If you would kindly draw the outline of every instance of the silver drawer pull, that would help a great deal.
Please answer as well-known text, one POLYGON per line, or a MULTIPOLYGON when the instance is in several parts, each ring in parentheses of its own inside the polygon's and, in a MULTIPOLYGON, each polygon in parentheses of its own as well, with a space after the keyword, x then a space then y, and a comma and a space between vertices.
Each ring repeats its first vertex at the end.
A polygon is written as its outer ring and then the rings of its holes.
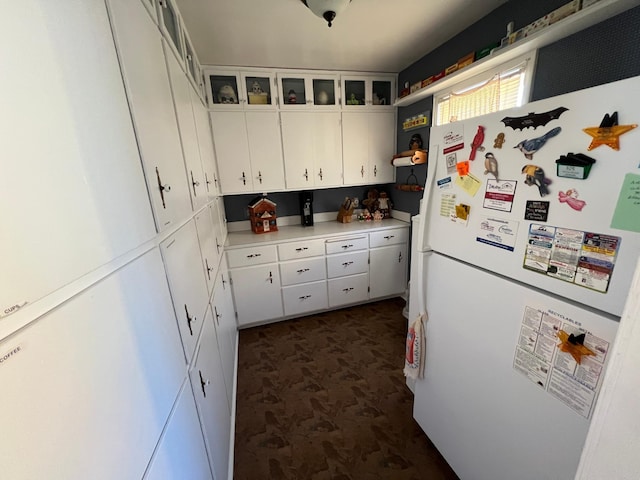
POLYGON ((296 248, 295 250, 298 252, 306 250, 308 250, 308 247, 303 247, 301 248, 296 248))
POLYGON ((350 288, 344 288, 343 291, 346 292, 352 291, 355 288, 351 287, 348 287, 350 288))
POLYGON ((258 254, 253 254, 247 255, 247 258, 252 258, 261 256, 261 254, 257 253, 258 254))
POLYGON ((352 244, 348 244, 346 245, 342 245, 342 248, 345 249, 351 248, 355 246, 352 244))
POLYGON ((303 295, 305 296, 300 296, 299 299, 301 300, 305 300, 311 297, 311 295, 303 295))
POLYGON ((384 238, 388 240, 395 237, 395 235, 391 235, 387 236, 384 236, 384 238))
POLYGON ((345 262, 341 264, 345 267, 346 267, 354 263, 353 261, 348 261, 350 262, 345 262))
POLYGON ((309 271, 309 268, 304 268, 306 269, 301 269, 297 270, 297 273, 304 273, 309 271))

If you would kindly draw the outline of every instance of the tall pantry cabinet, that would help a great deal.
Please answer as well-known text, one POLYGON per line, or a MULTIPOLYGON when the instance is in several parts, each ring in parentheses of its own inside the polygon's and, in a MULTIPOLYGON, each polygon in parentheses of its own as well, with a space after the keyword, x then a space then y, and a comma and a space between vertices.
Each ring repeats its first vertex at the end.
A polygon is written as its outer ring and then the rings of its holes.
POLYGON ((3 386, 0 421, 8 433, 0 439, 0 462, 3 478, 126 479, 226 479, 232 462, 233 384, 237 339, 235 320, 228 312, 231 291, 225 288, 227 273, 219 250, 226 234, 219 211, 217 175, 209 125, 197 83, 187 79, 196 59, 179 56, 185 49, 179 14, 170 0, 158 6, 154 0, 25 0, 8 4, 4 12, 11 20, 1 34, 3 73, 0 77, 1 163, 0 215, 4 223, 0 240, 3 274, 0 278, 0 382, 3 386), (206 399, 195 369, 207 372, 206 399))

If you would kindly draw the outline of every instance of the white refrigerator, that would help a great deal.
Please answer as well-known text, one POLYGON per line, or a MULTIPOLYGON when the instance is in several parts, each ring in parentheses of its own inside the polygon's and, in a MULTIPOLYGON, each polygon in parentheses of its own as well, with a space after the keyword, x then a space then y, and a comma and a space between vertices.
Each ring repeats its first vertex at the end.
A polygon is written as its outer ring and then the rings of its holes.
POLYGON ((432 128, 430 134, 428 176, 420 213, 411 278, 412 295, 420 295, 410 314, 410 322, 423 311, 427 312, 425 375, 415 383, 414 418, 462 480, 514 480, 573 479, 640 250, 640 128, 631 127, 640 121, 640 76, 528 104, 523 107, 432 128), (470 161, 472 146, 476 149, 475 159, 470 161), (598 129, 604 120, 609 130, 598 129))

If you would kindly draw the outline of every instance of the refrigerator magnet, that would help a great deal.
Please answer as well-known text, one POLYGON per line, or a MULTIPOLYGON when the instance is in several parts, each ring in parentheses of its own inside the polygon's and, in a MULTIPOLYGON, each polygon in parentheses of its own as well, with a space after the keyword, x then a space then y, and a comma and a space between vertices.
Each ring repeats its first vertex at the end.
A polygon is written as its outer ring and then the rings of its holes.
POLYGON ((524 155, 529 160, 533 159, 533 155, 539 150, 546 144, 548 140, 558 135, 561 131, 561 127, 555 127, 543 135, 532 139, 527 139, 520 142, 514 147, 520 150, 524 155))
POLYGON ((564 107, 555 108, 557 109, 542 113, 530 113, 526 116, 514 117, 506 117, 501 120, 504 123, 505 127, 510 127, 515 130, 517 129, 521 130, 531 127, 535 129, 539 126, 546 126, 551 120, 558 119, 568 109, 564 107))
POLYGON ((590 151, 602 145, 606 145, 617 151, 620 149, 619 140, 619 136, 639 126, 636 124, 618 125, 618 113, 617 111, 610 115, 606 113, 599 126, 586 128, 582 130, 593 138, 587 149, 590 151))
POLYGON ((596 160, 586 155, 579 153, 575 153, 570 152, 565 155, 562 155, 555 161, 557 170, 557 176, 559 177, 577 179, 584 179, 588 178, 591 169, 596 160))
POLYGON ((587 203, 583 200, 580 200, 578 191, 575 189, 570 189, 565 192, 560 191, 558 194, 558 199, 560 203, 565 203, 573 209, 577 211, 581 211, 587 203))

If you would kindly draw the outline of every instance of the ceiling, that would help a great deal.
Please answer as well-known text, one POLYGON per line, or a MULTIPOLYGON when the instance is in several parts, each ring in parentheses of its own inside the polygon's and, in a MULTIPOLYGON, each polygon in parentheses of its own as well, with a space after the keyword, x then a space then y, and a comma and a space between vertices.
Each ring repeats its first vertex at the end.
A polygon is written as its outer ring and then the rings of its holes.
POLYGON ((354 0, 335 20, 331 29, 324 20, 316 16, 299 0, 175 0, 200 61, 204 65, 217 65, 383 72, 398 73, 508 0, 354 0))

